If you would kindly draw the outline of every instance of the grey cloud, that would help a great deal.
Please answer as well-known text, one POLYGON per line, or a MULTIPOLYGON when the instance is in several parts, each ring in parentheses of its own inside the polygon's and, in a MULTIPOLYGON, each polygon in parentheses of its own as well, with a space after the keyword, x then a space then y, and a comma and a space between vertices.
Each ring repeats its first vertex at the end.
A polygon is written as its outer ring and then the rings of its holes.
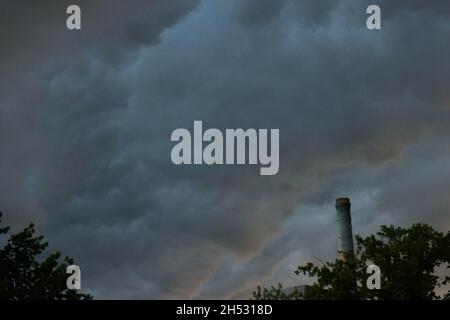
POLYGON ((23 20, 1 19, 2 27, 14 27, 10 34, 1 27, 0 40, 8 49, 1 54, 0 142, 7 157, 0 160, 0 173, 4 182, 0 187, 0 203, 8 221, 17 227, 33 219, 49 239, 53 248, 74 256, 82 267, 86 288, 100 298, 208 298, 245 297, 258 284, 297 283, 293 275, 279 276, 296 265, 317 258, 334 258, 334 197, 344 194, 352 196, 355 233, 373 232, 382 222, 407 224, 424 218, 426 208, 434 208, 428 222, 446 224, 444 193, 448 181, 444 165, 449 155, 433 145, 448 138, 448 125, 449 23, 441 19, 445 2, 436 1, 426 7, 421 2, 381 4, 386 15, 382 32, 370 32, 364 28, 364 3, 343 2, 239 1, 201 2, 181 1, 145 1, 80 3, 86 15, 85 32, 73 34, 55 27, 60 21, 61 4, 30 5, 34 14, 25 11, 26 2, 11 3, 11 16, 24 9, 23 20), (238 127, 281 128, 280 174, 269 178, 259 176, 256 167, 176 167, 170 163, 170 132, 177 127, 191 127, 194 120, 203 120, 205 127, 232 128, 238 127), (406 200, 425 191, 431 189, 421 207, 406 200), (35 28, 22 23, 32 16, 35 28))

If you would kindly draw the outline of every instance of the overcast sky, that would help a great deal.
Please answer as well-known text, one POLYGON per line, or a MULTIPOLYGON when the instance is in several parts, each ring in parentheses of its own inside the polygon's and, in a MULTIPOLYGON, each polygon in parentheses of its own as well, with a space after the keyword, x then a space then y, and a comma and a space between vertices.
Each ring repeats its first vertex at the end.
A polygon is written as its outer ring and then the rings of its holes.
POLYGON ((370 31, 366 27, 368 1, 244 0, 140 0, 42 1, 0 0, 0 210, 4 212, 4 221, 16 230, 33 221, 54 249, 73 257, 82 270, 82 288, 97 298, 247 298, 258 285, 282 284, 289 286, 307 281, 293 273, 298 264, 335 259, 337 247, 334 202, 337 196, 351 197, 354 234, 366 235, 377 230, 381 224, 411 225, 416 222, 429 223, 441 231, 450 229, 450 181, 450 0, 376 1, 382 11, 382 30, 370 31), (205 128, 280 128, 280 170, 276 176, 260 176, 258 166, 174 166, 170 159, 170 133, 177 128, 192 128, 194 120, 202 120, 205 128), (69 4, 79 4, 82 11, 82 31, 67 31, 65 10, 69 4))

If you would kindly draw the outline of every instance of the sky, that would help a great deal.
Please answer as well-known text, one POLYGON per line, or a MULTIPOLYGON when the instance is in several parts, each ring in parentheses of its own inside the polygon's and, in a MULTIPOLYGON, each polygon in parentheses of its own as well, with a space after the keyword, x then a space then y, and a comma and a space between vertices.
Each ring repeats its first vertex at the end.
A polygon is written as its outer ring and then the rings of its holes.
POLYGON ((450 145, 450 59, 450 2, 445 0, 377 1, 382 13, 382 30, 366 29, 366 9, 373 1, 239 0, 99 0, 47 1, 0 0, 0 206, 5 223, 17 231, 33 221, 50 243, 49 251, 59 251, 73 257, 82 270, 82 289, 98 299, 208 299, 248 298, 257 285, 295 285, 311 281, 293 273, 297 266, 309 261, 318 262, 335 259, 337 247, 334 201, 339 196, 351 197, 354 234, 371 234, 384 224, 407 226, 418 222, 429 223, 442 232, 450 229, 450 145), (280 169, 276 176, 260 176, 258 166, 175 166, 171 161, 171 132, 177 128, 192 128, 194 120, 201 120, 206 128, 280 128, 280 169), (82 12, 82 30, 66 30, 67 5, 78 4, 82 12))

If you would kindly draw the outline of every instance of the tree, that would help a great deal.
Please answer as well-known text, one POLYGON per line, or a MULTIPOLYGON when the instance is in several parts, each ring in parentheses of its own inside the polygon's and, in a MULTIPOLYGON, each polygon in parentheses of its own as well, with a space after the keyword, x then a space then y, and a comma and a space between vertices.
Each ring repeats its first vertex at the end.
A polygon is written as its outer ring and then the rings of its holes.
MULTIPOLYGON (((48 246, 48 242, 44 242, 44 236, 35 236, 35 229, 32 223, 22 231, 12 236, 6 241, 6 245, 0 251, 0 300, 20 300, 24 299, 43 300, 80 300, 93 299, 90 295, 77 293, 77 290, 69 290, 66 285, 66 281, 69 275, 66 272, 67 267, 73 264, 73 259, 66 256, 61 262, 60 260, 61 254, 58 252, 51 254, 46 258, 41 260, 37 259, 44 251, 48 246)), ((0 237, 6 236, 9 231, 9 227, 2 227, 1 223, 2 219, 2 214, 0 211, 0 237)))
POLYGON ((253 294, 252 299, 257 300, 297 300, 303 298, 302 294, 296 289, 291 292, 287 293, 283 288, 281 284, 276 287, 272 286, 269 288, 263 288, 260 286, 258 286, 256 291, 253 294))
POLYGON ((354 257, 346 261, 336 260, 320 266, 310 263, 297 267, 296 274, 305 274, 318 280, 302 295, 295 291, 289 294, 285 293, 281 286, 264 289, 259 288, 253 294, 253 299, 382 299, 389 300, 450 299, 450 290, 442 297, 436 295, 435 289, 450 283, 450 276, 439 277, 436 273, 436 268, 443 267, 450 270, 450 231, 446 234, 435 231, 431 226, 423 224, 415 224, 408 228, 403 228, 392 226, 381 226, 380 231, 365 238, 356 235, 356 251, 354 257), (381 270, 381 289, 369 290, 365 284, 368 277, 367 268, 368 264, 376 264, 381 270))

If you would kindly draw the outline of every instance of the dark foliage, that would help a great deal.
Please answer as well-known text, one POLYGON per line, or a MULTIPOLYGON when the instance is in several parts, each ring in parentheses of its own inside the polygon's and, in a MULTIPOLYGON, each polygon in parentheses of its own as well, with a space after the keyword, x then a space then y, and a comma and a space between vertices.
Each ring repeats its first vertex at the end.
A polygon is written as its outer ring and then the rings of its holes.
POLYGON ((356 251, 354 257, 344 262, 339 260, 328 262, 320 266, 310 263, 300 266, 294 273, 299 274, 304 274, 317 279, 310 289, 303 295, 296 291, 286 294, 281 286, 264 289, 259 288, 253 294, 253 299, 374 299, 393 300, 450 299, 450 291, 443 296, 437 296, 435 290, 440 287, 449 284, 450 276, 439 277, 435 272, 438 267, 449 269, 450 257, 450 231, 446 234, 435 231, 431 226, 423 224, 415 224, 409 228, 403 228, 392 226, 382 226, 379 232, 365 238, 356 235, 356 251), (369 290, 365 284, 368 277, 367 268, 368 264, 374 264, 381 268, 381 290, 369 290))
MULTIPOLYGON (((70 275, 66 273, 67 267, 73 263, 73 259, 66 256, 64 259, 60 259, 61 255, 58 252, 51 254, 44 259, 39 260, 39 256, 44 252, 48 245, 44 240, 43 236, 35 236, 35 229, 32 223, 22 231, 14 235, 10 236, 5 245, 0 251, 0 300, 20 300, 24 299, 43 300, 78 300, 93 299, 90 295, 78 293, 76 290, 71 290, 67 289, 66 281, 70 275)), ((2 215, 0 212, 0 237, 6 236, 9 231, 9 227, 1 227, 1 221, 2 215)))

